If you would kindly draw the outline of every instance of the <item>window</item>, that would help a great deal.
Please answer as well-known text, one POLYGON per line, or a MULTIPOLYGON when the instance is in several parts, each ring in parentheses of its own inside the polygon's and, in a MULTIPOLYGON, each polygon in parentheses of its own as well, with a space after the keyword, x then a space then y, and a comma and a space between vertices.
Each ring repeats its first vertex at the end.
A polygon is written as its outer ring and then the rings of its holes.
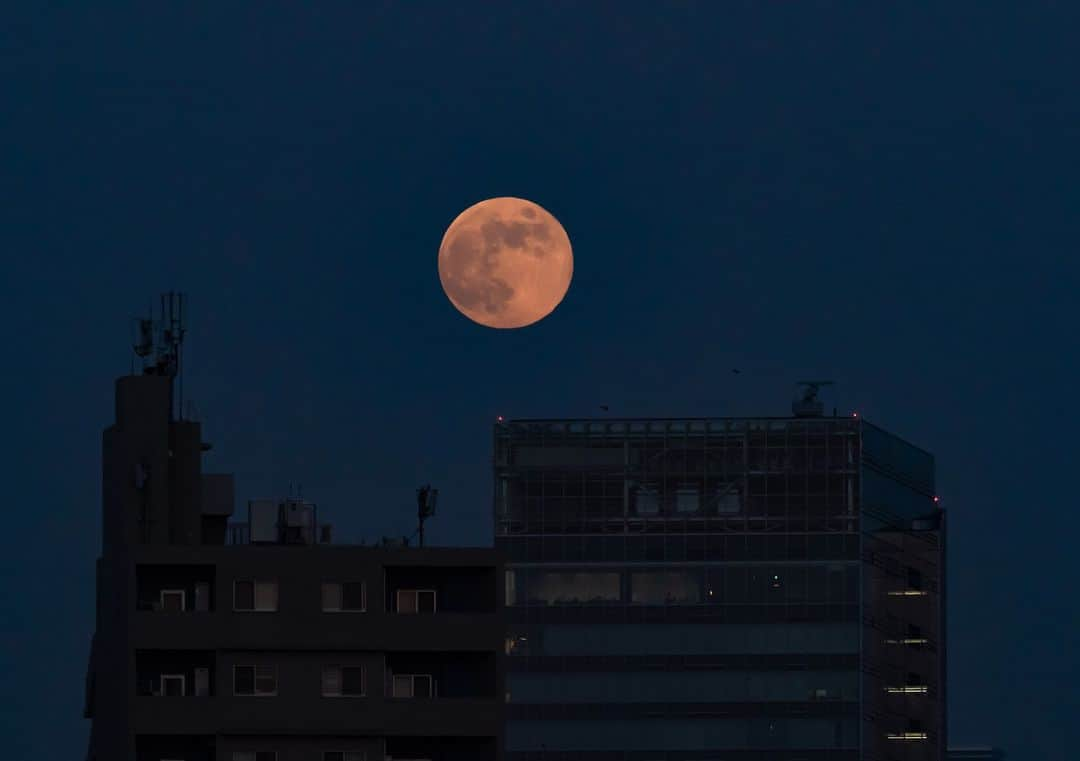
POLYGON ((697 486, 686 484, 688 485, 681 485, 676 491, 676 512, 681 513, 692 513, 697 512, 700 508, 700 494, 697 486))
POLYGON ((194 593, 195 603, 194 607, 196 611, 204 612, 210 610, 210 587, 208 583, 200 582, 195 585, 194 593))
POLYGON ((207 696, 210 694, 209 677, 209 668, 201 667, 194 670, 195 681, 195 696, 207 696))
POLYGON ((322 585, 322 611, 327 612, 364 612, 366 608, 366 585, 362 582, 327 582, 322 585))
POLYGON ((696 604, 702 602, 701 587, 701 571, 644 571, 631 573, 631 601, 635 604, 657 605, 670 604, 696 604))
POLYGON ((180 589, 162 589, 159 596, 160 609, 164 611, 184 611, 186 608, 186 595, 184 590, 180 589))
POLYGON ((260 581, 242 580, 234 582, 234 610, 241 611, 271 612, 277 610, 278 600, 278 587, 276 581, 260 581))
POLYGON ((620 574, 616 572, 545 572, 535 573, 525 579, 525 605, 589 604, 600 604, 617 602, 621 599, 620 588, 620 574))
POLYGON ((234 694, 252 696, 271 696, 277 694, 277 678, 276 667, 271 665, 235 665, 234 670, 234 694))
POLYGON ((436 609, 436 594, 434 590, 397 590, 397 613, 434 613, 436 609))
POLYGON ((322 695, 329 697, 362 697, 365 693, 365 672, 363 666, 345 666, 335 665, 322 668, 322 695))
POLYGON ((181 697, 185 695, 186 679, 184 675, 180 674, 161 674, 161 686, 160 695, 168 697, 181 697))
POLYGON ((362 751, 324 751, 323 756, 323 761, 366 761, 366 754, 362 751))
POLYGON ((277 761, 277 755, 275 751, 234 751, 232 755, 232 761, 277 761))
POLYGON ((434 683, 431 675, 393 675, 393 698, 413 698, 422 697, 429 698, 434 696, 434 683))

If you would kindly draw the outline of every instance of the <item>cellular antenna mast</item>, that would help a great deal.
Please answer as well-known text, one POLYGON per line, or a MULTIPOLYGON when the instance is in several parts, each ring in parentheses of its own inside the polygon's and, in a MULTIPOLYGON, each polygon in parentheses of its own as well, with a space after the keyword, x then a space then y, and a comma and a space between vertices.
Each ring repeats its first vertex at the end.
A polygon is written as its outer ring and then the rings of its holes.
POLYGON ((436 506, 438 495, 438 490, 433 488, 428 484, 417 489, 418 525, 418 540, 420 548, 424 546, 424 524, 427 519, 435 515, 436 506))
POLYGON ((176 382, 170 384, 170 418, 183 417, 182 346, 186 331, 185 308, 187 299, 183 293, 169 292, 161 295, 159 320, 154 321, 152 306, 148 318, 138 318, 135 322, 135 335, 133 339, 133 351, 138 360, 142 374, 165 376, 176 382), (173 385, 176 385, 176 399, 173 398, 173 385))

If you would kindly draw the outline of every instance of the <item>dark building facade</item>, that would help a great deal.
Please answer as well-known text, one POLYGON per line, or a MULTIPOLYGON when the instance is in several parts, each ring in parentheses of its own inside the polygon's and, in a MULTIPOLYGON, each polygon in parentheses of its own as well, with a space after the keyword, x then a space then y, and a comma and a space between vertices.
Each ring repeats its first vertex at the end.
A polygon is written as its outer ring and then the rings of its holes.
POLYGON ((494 508, 496 547, 507 552, 507 761, 871 760, 942 761, 945 747, 944 519, 935 496, 933 456, 862 419, 811 416, 759 419, 500 420, 494 427, 494 508))
POLYGON ((295 499, 250 503, 246 521, 230 524, 234 498, 231 476, 201 473, 203 445, 199 423, 173 418, 172 377, 147 373, 121 378, 116 385, 116 422, 104 432, 103 550, 97 565, 97 620, 86 684, 86 717, 93 719, 88 757, 92 761, 373 761, 408 759, 448 761, 503 758, 503 568, 494 550, 333 545, 316 519, 314 505, 295 499))
POLYGON ((947 761, 1005 761, 1005 756, 1001 750, 990 747, 968 747, 964 748, 958 747, 949 749, 946 756, 947 761))

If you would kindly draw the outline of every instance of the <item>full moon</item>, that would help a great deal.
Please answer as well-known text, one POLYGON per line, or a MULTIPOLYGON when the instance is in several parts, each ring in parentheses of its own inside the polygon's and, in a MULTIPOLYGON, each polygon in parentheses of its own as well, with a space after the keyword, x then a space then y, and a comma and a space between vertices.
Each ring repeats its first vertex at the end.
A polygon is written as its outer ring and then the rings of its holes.
POLYGON ((482 201, 466 209, 450 225, 443 237, 438 254, 438 267, 441 284, 448 298, 461 313, 479 324, 494 328, 519 328, 535 323, 550 314, 563 299, 569 287, 573 270, 573 254, 567 233, 555 217, 539 205, 527 200, 511 197, 499 197, 482 201))

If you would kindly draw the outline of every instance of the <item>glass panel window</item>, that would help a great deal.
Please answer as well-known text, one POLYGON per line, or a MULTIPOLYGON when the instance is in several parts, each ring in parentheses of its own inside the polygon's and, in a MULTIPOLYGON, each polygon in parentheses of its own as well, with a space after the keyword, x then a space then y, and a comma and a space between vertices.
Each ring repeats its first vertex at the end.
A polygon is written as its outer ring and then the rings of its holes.
POLYGON ((186 595, 184 590, 180 589, 168 589, 160 591, 160 608, 164 611, 176 612, 185 610, 186 595))
POLYGON ((260 581, 255 583, 255 611, 276 611, 278 602, 277 595, 278 591, 276 582, 266 582, 260 581))
POLYGON ((434 682, 431 675, 419 674, 417 675, 397 675, 393 676, 392 695, 396 698, 429 698, 434 696, 434 682))
POLYGON ((255 667, 255 694, 260 695, 270 695, 275 694, 277 690, 276 677, 276 669, 271 666, 260 665, 255 667))
POLYGON ((336 612, 342 610, 342 585, 338 583, 322 583, 322 610, 325 612, 336 612))
POLYGON ((341 695, 341 671, 339 667, 335 666, 324 667, 322 674, 322 692, 323 696, 337 696, 341 695))
POLYGON ((194 673, 195 679, 195 696, 207 696, 210 694, 209 673, 209 668, 201 667, 195 669, 194 673))
POLYGON ((696 604, 702 602, 701 584, 701 572, 683 571, 645 571, 631 573, 631 602, 635 604, 657 605, 670 604, 696 604))
POLYGON ((364 670, 362 666, 347 666, 342 668, 342 694, 348 696, 361 696, 365 693, 365 688, 364 670))
POLYGON ((234 583, 234 610, 245 611, 273 612, 277 610, 278 600, 278 589, 276 581, 261 581, 241 580, 234 583))
POLYGON ((235 665, 234 670, 234 695, 268 696, 277 694, 276 667, 269 665, 235 665))
POLYGON ((346 582, 342 584, 342 600, 343 610, 360 612, 366 610, 366 592, 364 582, 346 582))
POLYGON ((365 672, 363 666, 345 666, 335 665, 324 667, 322 674, 322 695, 329 697, 362 697, 365 693, 365 672))
POLYGON ((434 590, 409 590, 403 589, 397 591, 397 613, 436 613, 436 594, 434 590))
POLYGON ((620 576, 618 572, 543 572, 532 575, 528 580, 528 590, 526 604, 536 605, 579 604, 616 602, 620 600, 620 576))
POLYGON ((254 666, 237 666, 234 670, 234 694, 239 695, 250 695, 254 694, 254 666))
POLYGON ((698 511, 700 507, 700 493, 697 486, 688 484, 684 484, 679 486, 676 491, 676 512, 681 513, 693 513, 698 511))
POLYGON ((364 751, 323 751, 323 761, 366 761, 366 755, 364 751))
POLYGON ((364 582, 327 582, 322 585, 322 608, 324 612, 362 612, 366 610, 366 590, 364 582))
POLYGON ((184 675, 166 674, 161 676, 161 695, 168 697, 180 697, 185 695, 185 682, 186 680, 184 675))
POLYGON ((234 610, 254 610, 254 583, 250 581, 237 581, 234 585, 234 610))

